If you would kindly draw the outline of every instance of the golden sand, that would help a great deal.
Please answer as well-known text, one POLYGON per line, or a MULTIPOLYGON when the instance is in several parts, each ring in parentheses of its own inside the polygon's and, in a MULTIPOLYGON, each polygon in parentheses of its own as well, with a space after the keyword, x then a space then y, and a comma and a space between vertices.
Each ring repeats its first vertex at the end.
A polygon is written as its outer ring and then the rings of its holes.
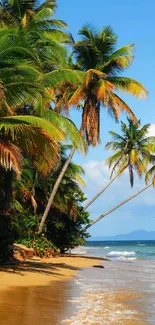
MULTIPOLYGON (((64 281, 72 278, 78 270, 100 264, 99 260, 80 257, 55 257, 50 259, 42 259, 38 261, 32 261, 32 260, 20 262, 17 265, 11 266, 0 267, 0 324, 5 325, 56 325, 60 324, 60 320, 67 318, 66 309, 66 300, 68 300, 69 291, 72 281, 64 281)), ((119 288, 117 292, 86 292, 82 298, 81 303, 81 307, 74 317, 65 321, 64 324, 73 325, 75 320, 79 325, 98 325, 103 324, 114 325, 147 325, 140 320, 144 317, 137 311, 136 300, 138 296, 131 292, 119 292, 119 288), (94 322, 87 320, 89 315, 93 316, 94 322), (132 311, 127 316, 126 310, 132 311), (85 302, 90 303, 84 308, 85 302)), ((71 303, 69 308, 72 308, 71 303)))
POLYGON ((0 266, 0 291, 11 287, 32 286, 48 285, 52 281, 59 281, 71 279, 74 274, 80 269, 90 267, 96 264, 100 264, 98 260, 86 258, 78 257, 53 257, 55 258, 43 259, 36 261, 31 260, 27 261, 19 262, 19 264, 4 267, 0 266))

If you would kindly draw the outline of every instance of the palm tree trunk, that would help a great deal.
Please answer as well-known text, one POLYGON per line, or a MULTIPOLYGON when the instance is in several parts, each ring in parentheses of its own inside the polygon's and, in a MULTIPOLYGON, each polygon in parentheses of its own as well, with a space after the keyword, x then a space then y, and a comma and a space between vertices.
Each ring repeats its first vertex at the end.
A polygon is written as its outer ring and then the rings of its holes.
POLYGON ((103 188, 100 190, 102 191, 100 191, 86 204, 84 208, 84 211, 88 209, 88 207, 94 203, 98 197, 100 197, 101 194, 105 192, 103 191, 107 191, 106 190, 114 181, 118 176, 118 174, 113 178, 112 178, 108 184, 103 188))
POLYGON ((12 251, 11 253, 9 249, 9 245, 11 242, 10 225, 10 220, 9 216, 4 213, 0 213, 0 264, 6 263, 12 256, 12 251))
POLYGON ((12 242, 12 238, 10 228, 10 220, 9 211, 12 201, 12 186, 13 176, 13 172, 12 170, 10 171, 5 171, 4 176, 4 201, 0 209, 0 263, 6 263, 13 255, 11 251, 9 249, 9 244, 13 243, 12 242))
POLYGON ((10 171, 6 171, 5 173, 4 180, 4 188, 5 194, 4 209, 6 212, 9 209, 12 202, 12 186, 13 176, 13 172, 11 169, 10 171))
POLYGON ((114 207, 103 214, 101 215, 93 221, 88 224, 87 226, 82 229, 81 233, 83 233, 89 228, 99 221, 103 218, 110 214, 111 213, 116 210, 121 206, 125 204, 127 202, 131 200, 140 194, 144 191, 148 189, 148 188, 152 186, 152 183, 144 187, 140 190, 134 194, 130 196, 116 205, 114 207))
POLYGON ((54 186, 51 194, 49 199, 45 210, 40 223, 38 233, 41 233, 43 229, 43 227, 49 212, 52 204, 53 204, 54 199, 57 192, 57 190, 67 169, 70 162, 77 148, 73 147, 68 158, 65 163, 60 173, 54 186))

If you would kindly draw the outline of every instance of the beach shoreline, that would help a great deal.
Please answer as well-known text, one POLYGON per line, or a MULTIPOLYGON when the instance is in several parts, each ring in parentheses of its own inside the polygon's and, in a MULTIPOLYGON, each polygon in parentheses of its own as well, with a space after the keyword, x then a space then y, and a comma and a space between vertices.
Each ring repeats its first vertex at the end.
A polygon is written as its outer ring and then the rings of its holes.
POLYGON ((78 256, 60 256, 62 257, 57 257, 42 259, 18 261, 9 265, 1 266, 0 264, 0 317, 3 325, 20 325, 21 323, 24 325, 34 324, 41 325, 45 324, 48 325, 57 325, 61 324, 61 321, 68 316, 67 302, 71 297, 72 287, 74 283, 73 279, 79 271, 82 272, 85 268, 89 268, 100 264, 100 260, 93 258, 85 258, 78 256))
POLYGON ((54 281, 71 280, 72 278, 80 269, 85 268, 92 267, 97 264, 99 265, 101 260, 103 261, 104 259, 80 256, 72 256, 67 255, 67 256, 54 257, 50 258, 44 258, 40 259, 32 260, 17 261, 17 263, 3 266, 0 266, 0 292, 11 288, 27 286, 47 286, 54 281))
POLYGON ((80 324, 85 324, 85 319, 88 318, 90 305, 92 307, 90 317, 94 317, 97 325, 101 323, 97 321, 99 316, 108 322, 114 316, 114 324, 116 319, 118 324, 131 325, 144 325, 145 323, 141 321, 143 317, 137 306, 137 300, 140 296, 132 290, 120 290, 121 288, 117 287, 113 290, 108 290, 104 282, 104 288, 101 281, 101 287, 95 286, 95 291, 90 287, 95 284, 94 280, 108 277, 110 280, 110 271, 113 268, 111 262, 99 257, 67 255, 65 256, 34 260, 17 261, 18 263, 4 266, 0 266, 0 316, 3 325, 28 325, 31 323, 40 325, 47 324, 45 325, 73 324, 72 317, 80 324), (88 290, 82 292, 75 281, 79 282, 83 281, 88 290), (80 308, 78 314, 75 310, 74 298, 80 308), (105 266, 105 269, 93 268, 96 265, 105 266), (84 309, 85 302, 88 303, 84 309))

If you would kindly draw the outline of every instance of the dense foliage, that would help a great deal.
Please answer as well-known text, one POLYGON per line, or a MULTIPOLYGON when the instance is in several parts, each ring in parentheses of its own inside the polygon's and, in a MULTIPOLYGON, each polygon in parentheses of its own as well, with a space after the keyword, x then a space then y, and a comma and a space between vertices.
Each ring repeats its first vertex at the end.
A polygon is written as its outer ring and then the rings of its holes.
MULTIPOLYGON (((35 0, 31 1, 23 0, 1 0, 0 5, 0 261, 7 261, 11 253, 9 245, 15 242, 34 248, 35 254, 40 256, 49 255, 55 251, 64 252, 68 249, 84 243, 88 235, 83 229, 87 228, 87 224, 91 225, 88 214, 82 205, 86 198, 81 188, 85 185, 83 180, 84 170, 71 160, 76 149, 86 154, 88 145, 96 146, 100 141, 100 109, 106 109, 115 120, 119 120, 121 110, 125 112, 130 116, 129 128, 123 123, 122 128, 125 138, 121 138, 115 132, 111 133, 115 141, 106 145, 115 150, 121 149, 121 154, 117 152, 109 161, 109 166, 115 170, 117 166, 119 174, 125 167, 129 167, 131 185, 133 185, 133 167, 140 176, 146 171, 147 165, 154 163, 154 139, 145 138, 148 126, 139 129, 137 119, 130 107, 118 96, 118 91, 127 92, 139 98, 146 96, 147 92, 144 87, 137 80, 119 75, 130 66, 133 59, 133 44, 127 45, 117 49, 118 39, 110 26, 96 32, 91 26, 84 26, 79 32, 80 40, 74 42, 73 37, 64 30, 67 26, 63 20, 55 19, 56 1, 46 1, 40 4, 35 0), (81 130, 79 131, 73 122, 66 116, 72 106, 82 110, 81 130), (41 221, 43 233, 37 232, 41 221), (45 211, 48 218, 43 219, 45 211), (70 155, 66 157, 69 149, 70 155)), ((154 166, 147 175, 147 181, 154 172, 154 166)))

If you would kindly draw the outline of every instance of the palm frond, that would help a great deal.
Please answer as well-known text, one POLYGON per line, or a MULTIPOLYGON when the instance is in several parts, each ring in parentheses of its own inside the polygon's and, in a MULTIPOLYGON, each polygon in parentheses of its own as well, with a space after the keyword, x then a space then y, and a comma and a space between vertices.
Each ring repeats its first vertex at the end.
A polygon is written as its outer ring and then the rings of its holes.
POLYGON ((143 85, 137 81, 133 79, 125 77, 114 76, 112 77, 108 77, 108 80, 116 86, 118 90, 124 91, 124 92, 133 94, 135 96, 139 98, 146 98, 147 94, 147 92, 143 85))
POLYGON ((29 129, 35 127, 40 128, 45 131, 47 135, 53 139, 58 141, 62 141, 64 138, 64 132, 54 124, 45 119, 33 116, 28 116, 23 116, 4 117, 0 119, 0 130, 4 130, 4 134, 8 134, 9 135, 14 139, 18 136, 19 136, 22 131, 28 127, 29 129))
POLYGON ((147 184, 148 182, 151 178, 154 179, 155 175, 155 165, 153 165, 146 173, 145 180, 147 184))
POLYGON ((66 139, 70 140, 75 147, 76 148, 81 151, 86 153, 87 147, 84 139, 81 135, 79 131, 76 127, 74 123, 69 119, 51 110, 48 110, 45 115, 46 119, 47 119, 52 122, 51 123, 55 125, 55 127, 58 127, 65 133, 66 139))
POLYGON ((134 48, 134 44, 130 44, 125 46, 124 46, 113 52, 111 56, 109 56, 108 60, 100 67, 101 71, 103 71, 109 74, 109 75, 113 75, 117 73, 119 71, 121 71, 125 69, 130 66, 134 57, 132 54, 134 48))
POLYGON ((68 107, 73 106, 77 106, 79 105, 81 101, 86 99, 86 94, 83 88, 84 87, 79 86, 75 91, 68 101, 66 105, 68 107))
POLYGON ((77 85, 80 83, 82 83, 83 77, 83 72, 78 71, 69 69, 65 69, 63 70, 58 70, 52 71, 44 75, 43 79, 45 87, 52 87, 56 88, 59 85, 65 81, 69 81, 73 84, 77 85))
POLYGON ((138 152, 134 149, 132 149, 130 153, 130 161, 132 165, 135 165, 137 163, 138 157, 138 152))
POLYGON ((49 18, 53 15, 53 11, 52 9, 48 7, 49 8, 43 8, 34 15, 33 20, 37 22, 39 21, 43 21, 47 19, 51 19, 49 18))
POLYGON ((17 175, 19 177, 21 173, 21 157, 22 159, 21 151, 18 147, 8 141, 5 141, 0 143, 0 165, 6 170, 13 170, 17 175))
POLYGON ((117 107, 118 111, 126 112, 134 122, 138 124, 138 123, 137 119, 135 115, 131 109, 119 96, 114 93, 111 92, 109 96, 109 99, 107 107, 108 106, 111 110, 111 108, 116 109, 117 107))

